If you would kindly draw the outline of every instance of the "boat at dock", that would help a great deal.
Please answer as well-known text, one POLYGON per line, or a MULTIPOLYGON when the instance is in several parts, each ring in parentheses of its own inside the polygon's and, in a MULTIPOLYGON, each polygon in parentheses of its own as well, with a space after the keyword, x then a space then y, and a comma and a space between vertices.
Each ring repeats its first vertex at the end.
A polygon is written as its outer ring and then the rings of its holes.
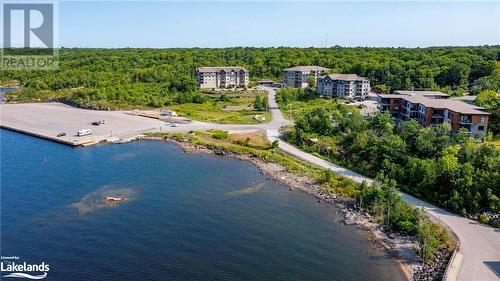
POLYGON ((123 202, 127 200, 127 197, 115 197, 109 196, 107 197, 106 198, 106 202, 109 203, 113 204, 114 203, 119 203, 123 202))

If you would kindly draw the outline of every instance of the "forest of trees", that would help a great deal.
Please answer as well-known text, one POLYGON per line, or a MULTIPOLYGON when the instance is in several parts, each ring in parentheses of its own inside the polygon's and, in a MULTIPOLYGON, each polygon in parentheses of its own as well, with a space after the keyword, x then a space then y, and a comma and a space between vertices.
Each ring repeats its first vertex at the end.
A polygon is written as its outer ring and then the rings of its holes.
POLYGON ((422 128, 415 119, 394 125, 392 118, 389 114, 380 114, 366 120, 357 109, 337 102, 336 106, 327 108, 320 106, 301 113, 296 121, 295 130, 288 138, 289 141, 307 151, 317 153, 333 162, 343 165, 369 176, 374 177, 382 175, 397 182, 399 188, 409 193, 428 200, 460 214, 483 212, 500 213, 500 152, 491 145, 478 143, 464 131, 449 136, 449 123, 436 127, 422 128))
MULTIPOLYGON (((477 47, 387 48, 345 48, 341 47, 323 48, 234 48, 212 49, 193 48, 187 49, 60 49, 60 69, 55 71, 2 71, 1 82, 17 81, 22 88, 21 93, 15 93, 15 101, 63 99, 83 107, 110 109, 130 107, 162 107, 173 103, 204 102, 195 79, 195 69, 200 66, 221 66, 236 65, 249 68, 252 79, 264 78, 281 79, 282 69, 298 65, 320 65, 340 73, 355 73, 369 78, 372 85, 386 90, 421 88, 441 90, 452 94, 468 91, 479 95, 476 102, 491 112, 490 128, 498 133, 499 100, 497 93, 500 89, 500 46, 477 47)), ((372 176, 382 173, 397 181, 401 188, 460 213, 483 211, 500 212, 500 174, 499 153, 492 146, 477 144, 462 134, 448 136, 442 127, 422 128, 413 120, 394 126, 390 117, 383 114, 367 121, 357 112, 339 104, 336 109, 317 108, 303 114, 301 119, 297 120, 296 133, 291 137, 294 143, 372 176), (308 145, 309 137, 320 137, 320 145, 308 145)), ((288 99, 303 99, 299 94, 279 97, 281 103, 286 103, 288 99)), ((266 106, 260 99, 254 103, 261 108, 266 106)), ((9 100, 14 96, 6 95, 9 100)))
POLYGON ((60 49, 60 69, 56 71, 3 71, 1 81, 18 80, 24 91, 16 96, 18 100, 42 100, 62 98, 67 99, 81 106, 98 108, 149 107, 159 107, 173 103, 195 101, 199 98, 195 75, 195 68, 201 66, 221 66, 238 65, 248 68, 253 79, 263 78, 282 79, 282 69, 298 65, 319 65, 330 68, 332 72, 353 73, 370 78, 372 86, 381 85, 391 90, 417 88, 438 89, 450 93, 466 91, 468 86, 475 85, 481 90, 493 89, 495 85, 488 77, 495 71, 495 61, 500 60, 500 46, 486 46, 482 47, 440 47, 408 49, 404 48, 345 48, 341 47, 323 48, 234 48, 212 49, 193 48, 187 49, 60 49))

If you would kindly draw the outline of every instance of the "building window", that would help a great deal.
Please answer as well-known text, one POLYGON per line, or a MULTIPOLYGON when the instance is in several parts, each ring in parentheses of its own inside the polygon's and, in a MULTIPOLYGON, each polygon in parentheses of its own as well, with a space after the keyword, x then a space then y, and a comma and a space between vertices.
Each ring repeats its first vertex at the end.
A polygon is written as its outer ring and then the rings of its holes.
POLYGON ((478 130, 480 131, 484 131, 484 128, 486 127, 482 126, 478 126, 478 130))
POLYGON ((480 117, 480 122, 483 123, 485 122, 485 117, 480 117))

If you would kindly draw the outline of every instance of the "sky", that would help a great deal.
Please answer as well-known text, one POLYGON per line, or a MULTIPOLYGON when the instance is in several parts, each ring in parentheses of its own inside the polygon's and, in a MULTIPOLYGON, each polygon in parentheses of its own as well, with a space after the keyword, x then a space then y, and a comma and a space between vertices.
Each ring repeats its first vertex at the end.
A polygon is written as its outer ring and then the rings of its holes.
POLYGON ((189 2, 153 1, 134 2, 130 1, 89 1, 81 2, 60 0, 59 5, 59 46, 68 47, 101 47, 105 48, 138 47, 164 48, 177 47, 221 47, 244 46, 258 47, 279 46, 305 47, 346 46, 389 47, 415 47, 465 45, 491 45, 500 44, 500 1, 480 2, 449 1, 443 2, 424 1, 414 2, 397 2, 355 1, 351 2, 329 1, 318 2, 258 1, 251 2, 229 1, 210 2, 206 1, 189 2))

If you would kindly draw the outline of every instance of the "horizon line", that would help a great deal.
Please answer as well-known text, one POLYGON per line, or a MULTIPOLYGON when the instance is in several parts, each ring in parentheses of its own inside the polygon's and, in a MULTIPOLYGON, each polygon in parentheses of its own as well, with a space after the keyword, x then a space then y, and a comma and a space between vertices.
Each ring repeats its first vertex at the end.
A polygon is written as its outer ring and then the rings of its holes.
POLYGON ((261 48, 272 49, 286 48, 293 49, 331 49, 335 48, 356 49, 362 48, 373 49, 416 49, 439 48, 467 48, 490 47, 500 47, 500 43, 495 44, 469 45, 441 45, 419 46, 415 47, 399 46, 351 46, 333 45, 328 47, 308 46, 310 47, 288 46, 283 45, 281 46, 235 46, 213 47, 200 47, 196 46, 184 47, 133 47, 129 46, 123 47, 93 47, 71 46, 63 46, 55 48, 29 47, 31 48, 19 47, 1 47, 0 49, 24 49, 33 50, 38 49, 42 50, 47 49, 225 49, 240 48, 257 49, 261 48))

